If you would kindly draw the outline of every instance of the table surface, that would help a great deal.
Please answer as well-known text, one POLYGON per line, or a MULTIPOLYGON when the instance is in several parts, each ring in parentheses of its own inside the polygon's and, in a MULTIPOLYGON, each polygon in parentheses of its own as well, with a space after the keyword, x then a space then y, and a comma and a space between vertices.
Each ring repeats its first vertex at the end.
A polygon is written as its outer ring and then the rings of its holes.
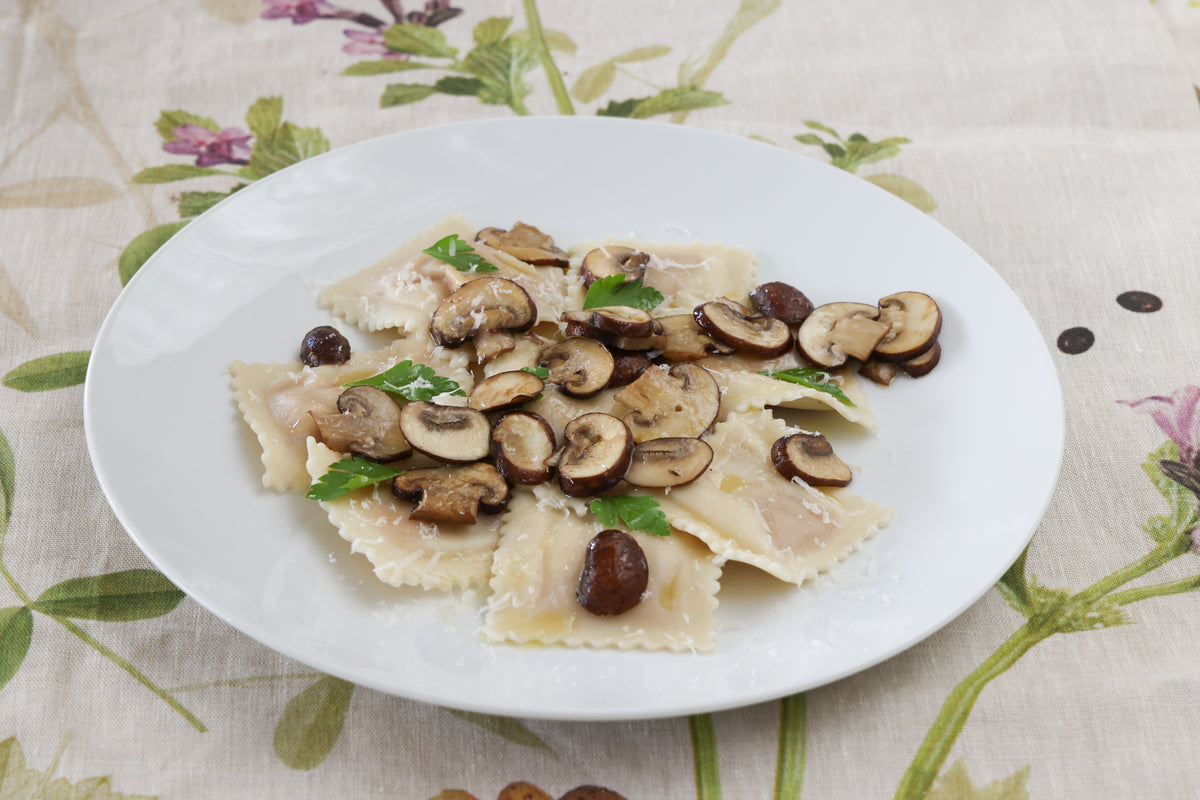
MULTIPOLYGON (((573 798, 934 798, 1191 797, 1200 783, 1200 642, 1195 617, 1200 565, 1190 537, 1200 491, 1200 414, 1196 203, 1200 186, 1200 3, 1172 0, 979 3, 711 0, 689 4, 506 2, 470 4, 305 0, 0 0, 0 660, 0 796, 251 797, 561 798, 580 786, 573 798), (1028 550, 999 583, 945 629, 888 661, 829 686, 735 710, 656 720, 593 723, 501 718, 446 709, 361 688, 288 659, 234 630, 164 581, 117 522, 92 472, 84 438, 82 389, 92 341, 124 283, 165 240, 226 194, 306 156, 390 133, 474 119, 603 111, 753 137, 848 171, 905 199, 966 242, 999 273, 1029 310, 1056 363, 1065 405, 1066 442, 1059 484, 1028 550), (524 73, 516 83, 446 70, 445 46, 477 58, 500 51, 524 73)), ((1011 375, 1012 392, 1053 393, 1011 375)))

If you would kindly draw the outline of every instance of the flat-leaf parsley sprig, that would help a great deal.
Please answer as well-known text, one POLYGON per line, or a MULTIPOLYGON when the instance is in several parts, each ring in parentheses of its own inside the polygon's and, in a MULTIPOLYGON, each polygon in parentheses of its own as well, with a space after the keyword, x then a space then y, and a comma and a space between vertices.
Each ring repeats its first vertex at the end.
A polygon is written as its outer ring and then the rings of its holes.
POLYGON ((829 394, 843 404, 854 407, 855 405, 843 392, 840 386, 831 380, 829 373, 809 367, 799 367, 781 371, 761 371, 760 373, 777 379, 811 388, 829 394))
POLYGON ((607 529, 622 526, 660 536, 670 536, 670 528, 656 498, 643 496, 615 496, 604 498, 597 498, 589 503, 588 508, 607 529))
POLYGON ((462 239, 456 234, 452 234, 439 240, 433 245, 422 252, 452 266, 461 272, 480 273, 498 272, 498 268, 479 255, 469 243, 462 239))
POLYGON ((646 311, 651 311, 665 300, 662 293, 651 287, 644 286, 639 279, 627 280, 623 274, 616 274, 597 279, 589 287, 582 306, 584 310, 608 306, 630 306, 646 311))
POLYGON ((351 491, 386 481, 402 475, 404 471, 373 462, 359 456, 353 456, 333 463, 325 474, 312 484, 305 497, 312 500, 325 501, 335 499, 351 491))
POLYGON ((465 393, 456 381, 440 376, 429 366, 406 360, 397 364, 386 371, 375 376, 345 384, 348 387, 367 385, 377 388, 408 401, 429 401, 441 395, 465 396, 465 393))

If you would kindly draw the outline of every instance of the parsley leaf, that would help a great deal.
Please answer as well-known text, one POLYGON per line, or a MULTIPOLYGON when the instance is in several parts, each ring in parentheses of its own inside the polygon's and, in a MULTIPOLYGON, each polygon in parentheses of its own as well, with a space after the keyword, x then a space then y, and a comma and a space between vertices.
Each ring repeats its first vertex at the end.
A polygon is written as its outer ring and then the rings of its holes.
POLYGON ((520 368, 520 371, 524 371, 534 375, 535 376, 544 381, 548 379, 550 373, 550 369, 540 366, 526 366, 520 368))
POLYGON ((327 472, 314 483, 306 494, 306 498, 321 501, 332 500, 354 490, 389 480, 405 472, 356 456, 333 463, 327 472))
POLYGON ((599 498, 590 502, 588 508, 606 528, 618 527, 622 525, 634 530, 639 530, 659 536, 669 536, 670 528, 656 498, 643 496, 616 496, 605 498, 599 498))
POLYGON ((456 381, 439 376, 432 368, 423 364, 415 364, 409 359, 397 364, 383 373, 364 379, 345 384, 348 387, 365 385, 375 387, 409 401, 419 400, 428 401, 440 395, 447 394, 462 396, 466 394, 456 381))
POLYGON ((657 289, 643 286, 641 281, 636 279, 627 281, 624 275, 616 274, 597 279, 589 287, 582 306, 584 310, 601 307, 617 305, 630 306, 646 311, 652 310, 665 299, 657 289))
POLYGON ((811 388, 829 394, 843 404, 855 407, 854 403, 846 396, 838 385, 830 380, 829 373, 812 368, 800 367, 777 372, 761 371, 760 373, 777 379, 811 388))
POLYGON ((461 272, 482 273, 495 272, 499 269, 487 261, 481 256, 477 254, 472 246, 456 234, 452 234, 441 239, 433 245, 422 252, 452 266, 461 272))

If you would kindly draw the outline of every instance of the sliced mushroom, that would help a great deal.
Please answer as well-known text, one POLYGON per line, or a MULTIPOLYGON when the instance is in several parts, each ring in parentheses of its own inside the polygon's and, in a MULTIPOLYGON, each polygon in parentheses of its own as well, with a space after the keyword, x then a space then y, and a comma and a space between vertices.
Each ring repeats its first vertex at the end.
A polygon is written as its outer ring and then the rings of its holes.
POLYGON ((797 478, 813 487, 839 487, 848 485, 852 477, 850 469, 834 452, 832 446, 822 434, 798 433, 781 437, 774 442, 771 449, 772 463, 779 474, 789 480, 797 478))
POLYGON ((515 337, 511 332, 503 331, 488 332, 482 331, 475 334, 472 340, 474 345, 477 364, 486 364, 504 353, 512 351, 515 347, 515 337))
POLYGON ((549 479, 553 468, 548 463, 555 452, 556 446, 554 430, 548 421, 534 412, 516 411, 503 415, 493 426, 491 434, 491 455, 499 472, 511 483, 521 485, 532 485, 539 484, 549 479))
POLYGON ((607 529, 594 536, 587 546, 577 590, 577 600, 584 609, 595 615, 612 616, 625 613, 638 605, 648 585, 649 570, 644 551, 630 534, 616 529, 607 529))
POLYGON ((578 417, 567 424, 563 431, 564 445, 559 454, 557 462, 560 488, 569 497, 587 497, 599 494, 619 483, 630 466, 634 442, 632 433, 626 424, 614 416, 598 412, 591 412, 578 417))
POLYGON ((713 355, 728 355, 734 353, 734 348, 716 340, 703 329, 692 314, 680 314, 654 318, 659 333, 646 337, 618 337, 612 340, 613 347, 634 351, 659 351, 664 359, 671 361, 694 361, 713 355))
POLYGON ((435 459, 450 462, 467 462, 480 460, 488 456, 490 445, 490 427, 486 416, 480 411, 468 407, 439 405, 431 402, 415 401, 406 404, 401 408, 399 424, 401 430, 413 448, 435 459))
POLYGON ((569 265, 567 253, 555 246, 553 238, 534 227, 518 221, 509 231, 496 227, 484 228, 477 233, 476 240, 535 266, 553 266, 565 268, 569 265))
POLYGON ((929 350, 916 358, 901 363, 900 366, 907 375, 914 378, 921 377, 932 371, 940 361, 942 349, 939 343, 935 343, 929 350))
POLYGON ((650 259, 647 254, 628 247, 612 245, 593 248, 584 257, 581 269, 581 276, 585 286, 589 286, 596 280, 614 275, 622 275, 628 280, 643 280, 650 259))
POLYGON ((887 386, 903 371, 902 365, 894 362, 884 361, 873 356, 859 366, 858 373, 880 385, 887 386))
POLYGON ((337 399, 338 414, 313 414, 322 442, 327 446, 339 452, 349 452, 377 462, 387 462, 411 456, 412 449, 399 426, 401 408, 386 392, 371 386, 357 386, 346 389, 337 399))
POLYGON ((531 400, 543 391, 544 383, 538 376, 523 370, 515 370, 497 373, 488 377, 476 384, 468 399, 468 407, 485 412, 507 409, 531 400))
POLYGON ((793 341, 791 331, 787 324, 771 316, 755 316, 751 310, 740 304, 723 299, 704 303, 695 307, 694 315, 699 325, 716 339, 746 354, 770 358, 784 354, 790 349, 793 341))
POLYGON ((501 331, 522 332, 532 327, 537 320, 537 309, 527 291, 516 282, 495 276, 486 276, 469 281, 442 300, 432 314, 429 327, 431 335, 436 344, 451 348, 459 346, 478 333, 493 333, 501 331))
POLYGON ((538 354, 537 365, 549 370, 548 383, 557 385, 562 392, 574 397, 585 398, 597 394, 607 386, 612 376, 615 364, 612 354, 602 343, 596 340, 582 337, 570 337, 545 348, 538 354))
POLYGON ((648 488, 662 488, 681 485, 691 482, 705 472, 713 459, 713 448, 701 439, 686 437, 671 437, 648 440, 634 446, 632 462, 624 478, 625 482, 636 486, 648 488))
POLYGON ((474 524, 479 513, 495 514, 505 509, 511 497, 511 492, 502 475, 490 464, 481 462, 462 466, 448 466, 411 470, 393 479, 392 492, 399 499, 418 503, 409 516, 414 520, 437 523, 474 524))
POLYGON ((764 315, 778 319, 789 325, 800 325, 814 309, 814 305, 804 293, 787 283, 775 281, 759 285, 750 293, 750 298, 759 312, 764 315))
POLYGON ((932 348, 940 332, 942 321, 940 310, 936 302, 927 294, 909 291, 894 294, 879 300, 880 321, 890 326, 888 332, 874 348, 874 356, 886 361, 904 362, 916 358, 932 348))
POLYGON ((636 443, 658 438, 681 437, 697 437, 706 432, 717 418, 720 402, 720 389, 714 377, 703 367, 690 363, 678 363, 667 369, 657 367, 647 370, 633 382, 616 393, 614 399, 634 410, 623 418, 632 431, 636 443))
POLYGON ((652 359, 643 352, 612 349, 611 351, 614 358, 614 371, 608 385, 611 389, 625 386, 637 379, 641 374, 654 365, 652 359))
POLYGON ((812 363, 829 368, 841 366, 849 356, 864 361, 869 358, 875 347, 888 331, 888 324, 879 320, 880 312, 879 307, 858 303, 841 302, 822 305, 815 309, 798 329, 797 344, 800 353, 812 363))

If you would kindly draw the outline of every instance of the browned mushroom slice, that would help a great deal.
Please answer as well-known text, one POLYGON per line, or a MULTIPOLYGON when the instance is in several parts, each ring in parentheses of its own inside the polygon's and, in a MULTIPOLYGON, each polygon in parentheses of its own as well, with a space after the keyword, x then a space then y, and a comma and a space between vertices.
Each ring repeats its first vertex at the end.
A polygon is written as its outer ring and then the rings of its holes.
POLYGON ((629 428, 619 419, 606 413, 592 412, 578 417, 567 424, 563 429, 564 445, 558 456, 559 485, 565 495, 572 497, 587 497, 600 494, 620 482, 631 463, 634 440, 629 428))
POLYGON ((938 305, 930 296, 923 293, 910 291, 893 294, 880 300, 880 321, 890 326, 888 332, 874 348, 874 356, 886 361, 904 362, 916 358, 931 349, 940 333, 942 318, 938 305))
POLYGON ((606 306, 589 310, 591 326, 604 333, 613 336, 641 337, 652 335, 660 329, 653 317, 647 311, 629 306, 606 306))
POLYGON ((632 461, 624 479, 629 484, 646 488, 662 488, 686 484, 703 474, 710 464, 714 454, 710 445, 698 438, 682 437, 650 439, 635 446, 632 461))
POLYGON ((903 371, 902 365, 894 362, 884 361, 873 356, 859 366, 858 373, 880 385, 887 386, 903 371))
POLYGON ((793 344, 792 334, 787 324, 773 317, 753 315, 750 309, 737 303, 723 299, 700 304, 694 308, 694 315, 699 325, 716 339, 746 354, 770 358, 785 354, 793 344))
POLYGON ((614 370, 615 364, 612 353, 598 340, 579 337, 570 337, 545 348, 538 355, 536 364, 550 371, 546 382, 557 385, 562 392, 574 397, 586 398, 597 394, 607 386, 614 370))
POLYGON ((553 238, 534 227, 518 221, 511 230, 506 231, 497 227, 484 228, 477 233, 476 240, 525 262, 537 266, 553 266, 565 268, 569 265, 567 254, 555 246, 553 238))
POLYGON ((585 255, 581 267, 581 276, 585 286, 589 286, 596 280, 614 275, 622 275, 628 280, 644 280, 645 271, 650 259, 647 254, 628 247, 612 245, 594 248, 585 255))
POLYGON ((531 400, 544 390, 544 382, 532 373, 522 370, 514 370, 494 374, 477 383, 468 399, 468 407, 485 412, 507 409, 531 400))
POLYGON ((433 458, 450 462, 467 462, 480 460, 488 455, 490 444, 490 427, 486 416, 478 410, 457 406, 446 406, 424 401, 413 401, 401 407, 399 425, 401 430, 413 448, 433 458))
POLYGON ((527 291, 516 282, 500 277, 488 276, 472 280, 457 289, 440 302, 432 314, 429 329, 434 342, 439 345, 453 348, 461 345, 479 332, 492 333, 501 331, 522 332, 532 327, 536 322, 537 310, 527 291))
POLYGON ((638 605, 648 585, 649 570, 644 551, 630 534, 614 529, 607 529, 594 536, 587 546, 577 590, 577 600, 584 609, 595 615, 610 616, 623 614, 638 605))
POLYGON ((924 376, 933 370, 939 364, 942 350, 940 343, 935 343, 929 350, 916 358, 901 363, 900 366, 907 375, 915 378, 924 376))
POLYGON ((641 442, 658 438, 681 437, 697 437, 706 432, 717 418, 720 402, 720 389, 713 375, 699 365, 688 363, 678 363, 666 370, 660 367, 647 370, 633 382, 616 393, 614 399, 634 410, 623 418, 630 428, 636 441, 641 442))
POLYGON ((880 311, 878 307, 859 303, 841 302, 818 306, 800 327, 797 336, 797 345, 800 353, 812 363, 829 368, 841 366, 849 356, 864 361, 869 358, 875 347, 888 331, 888 325, 879 320, 880 311))
POLYGON ((716 340, 701 327, 692 314, 678 314, 655 318, 658 333, 645 337, 618 337, 612 340, 613 347, 634 351, 657 350, 667 361, 693 361, 714 355, 729 355, 734 352, 734 348, 716 340))
POLYGON ((414 520, 436 523, 474 524, 479 513, 496 514, 504 509, 511 498, 511 492, 503 477, 492 465, 482 462, 461 466, 449 466, 410 470, 392 480, 392 492, 398 499, 417 502, 409 517, 414 520))
POLYGON ((652 359, 646 354, 642 352, 611 349, 614 359, 614 370, 613 375, 609 382, 609 388, 616 388, 625 386, 637 379, 641 374, 654 365, 652 359))
POLYGON ((484 364, 494 359, 504 353, 512 351, 515 347, 515 336, 508 331, 499 331, 491 332, 479 331, 472 339, 475 349, 477 363, 484 364))
POLYGON ((750 299, 761 314, 778 319, 789 325, 799 325, 810 315, 815 306, 804 293, 787 283, 775 281, 759 285, 750 293, 750 299))
POLYGON ((337 399, 338 414, 312 414, 322 441, 327 447, 340 452, 348 452, 378 462, 397 460, 411 455, 412 450, 399 426, 401 407, 385 392, 372 386, 356 386, 345 390, 337 399))
POLYGON ((826 487, 841 487, 849 484, 852 477, 850 469, 834 452, 832 446, 822 434, 799 433, 778 438, 771 447, 771 459, 778 473, 789 480, 798 478, 811 486, 826 487))
POLYGON ((552 469, 547 463, 555 453, 556 443, 553 429, 547 420, 535 413, 524 411, 516 411, 503 415, 493 426, 491 434, 491 454, 498 470, 511 483, 521 485, 532 485, 539 484, 549 479, 552 469))

